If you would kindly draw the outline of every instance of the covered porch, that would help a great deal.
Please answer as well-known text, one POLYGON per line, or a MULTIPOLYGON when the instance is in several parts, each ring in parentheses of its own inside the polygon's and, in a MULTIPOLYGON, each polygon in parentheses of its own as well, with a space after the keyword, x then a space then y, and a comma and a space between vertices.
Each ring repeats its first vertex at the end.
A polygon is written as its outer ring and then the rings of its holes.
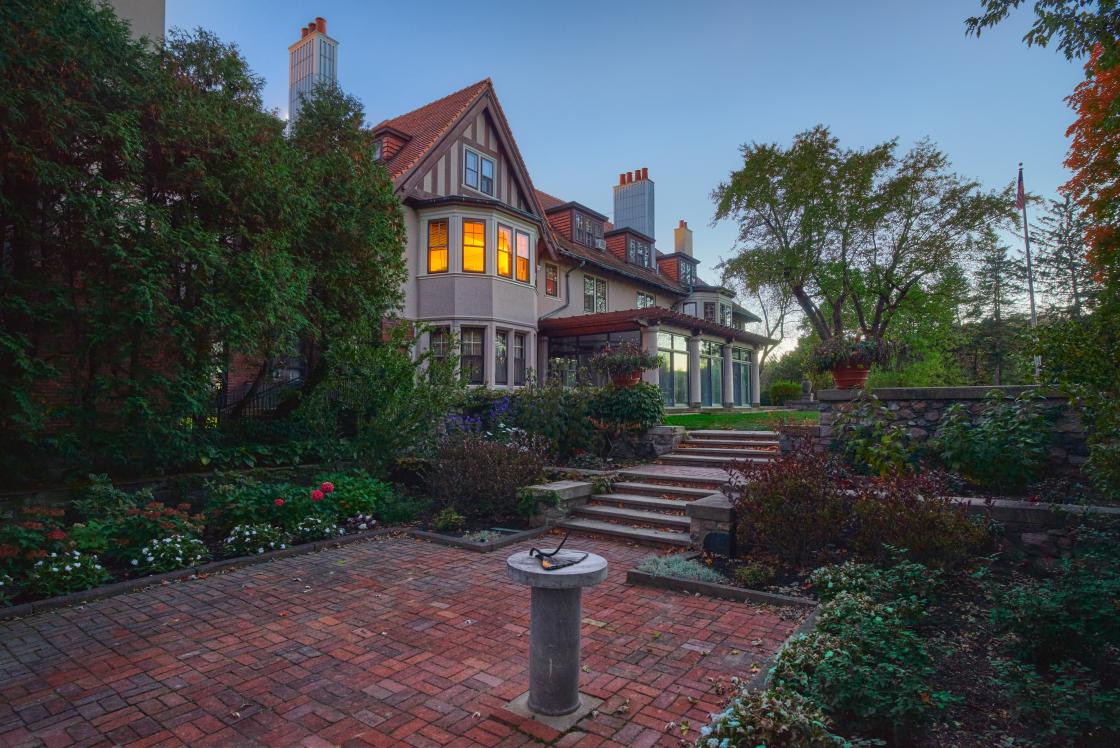
POLYGON ((638 309, 556 318, 544 318, 538 321, 538 370, 567 383, 575 383, 594 355, 605 348, 628 342, 661 357, 661 368, 646 371, 642 379, 661 388, 666 408, 673 409, 725 408, 754 408, 760 403, 756 349, 769 340, 756 334, 661 307, 638 309))

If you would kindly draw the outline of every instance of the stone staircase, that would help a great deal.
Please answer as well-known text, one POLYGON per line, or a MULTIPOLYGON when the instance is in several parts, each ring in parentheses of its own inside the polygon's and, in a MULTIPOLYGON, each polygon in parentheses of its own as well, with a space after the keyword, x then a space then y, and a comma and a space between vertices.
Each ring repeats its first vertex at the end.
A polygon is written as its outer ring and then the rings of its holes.
POLYGON ((586 504, 574 508, 570 517, 559 523, 559 527, 571 530, 619 537, 645 544, 674 547, 690 546, 688 507, 690 502, 718 492, 727 479, 727 468, 730 463, 741 460, 768 461, 778 454, 778 436, 775 432, 749 431, 692 431, 674 452, 664 455, 653 463, 619 471, 620 480, 613 483, 610 492, 591 495, 586 504))

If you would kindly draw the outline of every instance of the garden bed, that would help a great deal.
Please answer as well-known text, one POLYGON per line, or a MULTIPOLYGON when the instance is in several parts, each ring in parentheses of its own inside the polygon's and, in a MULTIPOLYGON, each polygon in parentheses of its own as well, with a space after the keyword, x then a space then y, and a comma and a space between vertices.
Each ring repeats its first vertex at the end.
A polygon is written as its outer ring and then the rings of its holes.
POLYGON ((39 613, 55 609, 79 605, 157 585, 206 575, 280 559, 347 545, 401 532, 400 528, 382 528, 327 539, 309 542, 263 553, 224 559, 160 574, 141 576, 63 595, 0 607, 0 621, 39 613))
POLYGON ((812 608, 816 606, 816 601, 805 597, 749 588, 734 584, 721 574, 702 562, 700 553, 694 552, 661 557, 651 556, 643 565, 648 565, 649 559, 656 559, 658 567, 665 562, 664 571, 653 572, 639 568, 628 570, 626 583, 685 592, 741 602, 750 602, 781 606, 812 608), (674 568, 680 568, 683 572, 680 576, 672 574, 674 568), (689 574, 693 568, 701 574, 689 574), (710 573, 702 573, 702 568, 710 573), (719 577, 724 577, 722 581, 717 581, 719 577))
POLYGON ((415 529, 409 530, 407 534, 411 537, 466 550, 485 553, 494 551, 546 533, 551 529, 546 526, 526 529, 518 529, 499 527, 463 531, 453 534, 431 530, 415 529))

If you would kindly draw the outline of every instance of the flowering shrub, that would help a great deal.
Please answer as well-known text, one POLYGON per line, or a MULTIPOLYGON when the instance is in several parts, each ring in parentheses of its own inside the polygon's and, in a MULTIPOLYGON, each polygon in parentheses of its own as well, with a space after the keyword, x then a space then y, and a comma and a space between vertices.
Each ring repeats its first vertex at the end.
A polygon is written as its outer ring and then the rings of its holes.
POLYGON ((377 524, 377 519, 371 515, 359 514, 348 518, 345 523, 345 532, 362 532, 374 529, 377 524))
POLYGON ((96 587, 108 578, 108 574, 96 557, 76 551, 70 551, 63 553, 53 552, 35 562, 30 571, 28 578, 30 588, 42 596, 51 597, 96 587))
POLYGON ((310 495, 290 483, 264 483, 247 476, 233 476, 209 484, 209 495, 207 511, 211 526, 223 533, 238 525, 275 524, 280 525, 287 520, 293 525, 311 512, 310 495))
POLYGON ((342 529, 328 520, 321 517, 311 516, 303 519, 296 525, 292 532, 292 542, 304 543, 338 536, 344 533, 342 529))
POLYGON ((22 510, 17 519, 0 521, 0 571, 18 581, 25 577, 34 563, 52 553, 58 554, 70 549, 70 535, 60 527, 59 520, 64 514, 62 509, 32 508, 22 510))
POLYGON ((658 354, 644 352, 632 343, 626 341, 612 348, 608 346, 591 358, 590 365, 592 370, 612 380, 626 379, 633 376, 640 375, 646 370, 657 369, 661 363, 661 358, 658 354))
POLYGON ((357 470, 344 473, 335 473, 324 475, 318 489, 324 496, 319 506, 319 511, 332 517, 336 523, 343 522, 360 515, 379 519, 387 524, 411 520, 414 514, 413 508, 402 500, 394 488, 389 484, 372 477, 364 471, 357 470))
POLYGON ((739 516, 750 520, 738 522, 738 540, 741 551, 773 555, 785 563, 805 565, 818 560, 843 544, 850 523, 847 500, 827 458, 808 450, 784 454, 769 463, 743 463, 733 467, 728 492, 739 516))
POLYGON ((819 373, 831 371, 839 367, 869 367, 875 364, 885 364, 889 357, 889 348, 883 341, 877 338, 849 337, 840 335, 821 342, 808 358, 808 366, 811 371, 819 373))
POLYGON ((209 552, 205 544, 197 538, 177 534, 168 537, 155 540, 139 549, 130 561, 131 565, 138 571, 145 574, 156 574, 201 564, 209 558, 209 552))
MULTIPOLYGON (((697 748, 731 748, 739 746, 765 746, 769 748, 845 748, 863 744, 857 741, 846 740, 831 732, 829 720, 816 704, 795 692, 777 688, 766 690, 754 690, 744 689, 732 699, 721 713, 713 715, 711 724, 701 728, 697 748)), ((737 679, 733 679, 733 684, 738 685, 737 679)))
POLYGON ((266 524, 238 525, 233 528, 223 542, 223 548, 226 555, 231 557, 263 554, 269 551, 283 549, 287 547, 288 538, 287 533, 280 529, 266 524))
POLYGON ((433 497, 443 505, 452 507, 465 516, 497 519, 516 516, 518 508, 517 493, 519 489, 537 482, 541 475, 549 450, 547 441, 540 437, 527 435, 515 444, 506 444, 489 440, 477 435, 466 434, 444 440, 425 478, 433 497))
POLYGON ((132 507, 106 521, 104 531, 110 540, 108 551, 110 557, 124 559, 134 556, 137 550, 159 539, 175 535, 195 537, 201 534, 204 518, 201 514, 190 514, 190 504, 182 503, 173 508, 157 501, 153 501, 142 507, 132 507))

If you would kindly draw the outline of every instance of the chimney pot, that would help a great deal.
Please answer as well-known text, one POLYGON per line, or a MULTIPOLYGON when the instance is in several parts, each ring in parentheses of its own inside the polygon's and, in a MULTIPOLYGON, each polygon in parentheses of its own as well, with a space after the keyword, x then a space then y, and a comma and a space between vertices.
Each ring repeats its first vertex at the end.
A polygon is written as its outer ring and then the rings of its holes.
POLYGON ((307 27, 302 27, 301 30, 301 38, 305 37, 307 36, 309 32, 307 27))
POLYGON ((322 17, 316 17, 315 21, 316 27, 320 33, 326 34, 326 20, 322 17))
POLYGON ((679 223, 679 227, 682 228, 687 228, 687 223, 684 219, 680 219, 679 223))
POLYGON ((624 185, 626 182, 626 177, 625 173, 620 173, 619 176, 619 185, 624 185))
POLYGON ((627 175, 627 182, 628 184, 633 183, 634 179, 634 175, 633 172, 628 172, 627 175))
POLYGON ((641 179, 643 180, 647 180, 648 178, 648 168, 646 167, 642 167, 641 172, 641 179))

